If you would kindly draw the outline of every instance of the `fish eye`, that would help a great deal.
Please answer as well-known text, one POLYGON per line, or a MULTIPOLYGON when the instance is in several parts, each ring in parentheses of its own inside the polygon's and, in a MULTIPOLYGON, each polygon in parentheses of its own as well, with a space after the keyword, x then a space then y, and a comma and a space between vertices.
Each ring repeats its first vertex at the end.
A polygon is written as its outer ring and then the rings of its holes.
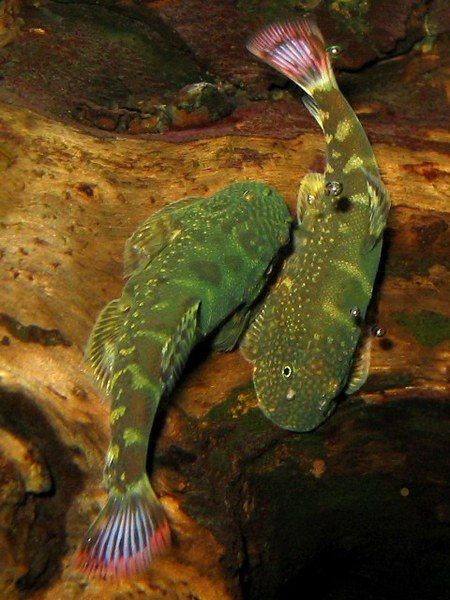
POLYGON ((287 379, 291 377, 293 371, 291 366, 289 365, 284 365, 282 369, 282 376, 287 379))

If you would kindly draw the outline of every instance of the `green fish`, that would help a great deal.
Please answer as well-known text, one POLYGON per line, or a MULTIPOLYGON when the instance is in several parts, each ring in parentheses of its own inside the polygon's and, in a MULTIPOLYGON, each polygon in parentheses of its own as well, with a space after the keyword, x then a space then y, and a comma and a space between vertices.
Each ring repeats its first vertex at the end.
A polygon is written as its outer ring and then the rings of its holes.
POLYGON ((95 577, 111 578, 131 575, 145 569, 154 557, 162 553, 170 544, 170 530, 164 511, 152 488, 146 473, 146 460, 150 433, 160 400, 171 391, 194 346, 209 334, 214 334, 213 347, 222 350, 232 349, 246 326, 254 303, 264 286, 279 249, 289 241, 291 218, 285 202, 275 190, 264 183, 249 181, 230 185, 209 198, 189 198, 169 205, 144 222, 128 241, 125 250, 125 274, 128 278, 121 297, 110 302, 101 312, 88 342, 87 357, 99 382, 112 400, 111 419, 112 439, 106 462, 104 483, 108 491, 107 502, 87 533, 77 558, 78 568, 95 577))
POLYGON ((338 88, 321 33, 313 20, 302 19, 268 26, 249 43, 250 51, 289 77, 306 93, 305 104, 324 132, 326 144, 326 169, 324 174, 314 173, 306 175, 301 184, 297 204, 297 225, 294 232, 292 253, 285 262, 276 284, 267 297, 244 339, 242 350, 247 359, 254 363, 253 379, 260 407, 267 417, 282 428, 300 432, 313 430, 332 413, 341 390, 349 394, 359 389, 367 377, 369 362, 369 347, 364 341, 363 326, 379 263, 383 234, 390 205, 370 143, 356 115, 338 88))

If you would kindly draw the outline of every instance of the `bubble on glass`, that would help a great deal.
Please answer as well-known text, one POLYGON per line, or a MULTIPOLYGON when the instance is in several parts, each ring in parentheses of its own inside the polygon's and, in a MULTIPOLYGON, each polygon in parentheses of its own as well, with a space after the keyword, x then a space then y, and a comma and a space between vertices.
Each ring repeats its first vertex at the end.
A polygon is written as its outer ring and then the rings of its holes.
POLYGON ((372 330, 373 335, 376 337, 380 338, 385 336, 386 334, 386 329, 380 326, 374 326, 372 330))
POLYGON ((359 308, 357 307, 353 307, 350 312, 350 314, 355 320, 360 318, 359 317, 361 316, 361 312, 359 308))
POLYGON ((331 45, 326 48, 327 53, 333 58, 337 58, 338 57, 342 54, 343 50, 342 46, 338 44, 333 44, 335 45, 331 45))
POLYGON ((342 193, 343 189, 343 184, 337 181, 331 181, 326 184, 326 193, 329 195, 334 196, 338 196, 342 193))

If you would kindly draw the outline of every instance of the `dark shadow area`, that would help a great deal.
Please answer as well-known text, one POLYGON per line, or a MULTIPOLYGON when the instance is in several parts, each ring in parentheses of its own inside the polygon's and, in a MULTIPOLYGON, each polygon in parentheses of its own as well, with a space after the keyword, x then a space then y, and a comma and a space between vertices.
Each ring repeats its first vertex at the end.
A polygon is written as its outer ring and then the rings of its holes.
POLYGON ((83 487, 83 477, 79 469, 72 460, 72 451, 60 441, 57 434, 40 409, 36 400, 20 393, 0 389, 0 424, 11 432, 15 432, 36 446, 40 452, 51 475, 52 487, 50 491, 39 495, 27 495, 25 505, 19 508, 16 516, 18 528, 22 519, 29 519, 27 540, 20 538, 14 541, 18 545, 23 546, 23 554, 27 557, 26 572, 18 582, 17 586, 26 598, 30 592, 45 587, 55 575, 61 572, 62 567, 61 560, 67 550, 66 537, 66 519, 68 510, 73 500, 83 487))
POLYGON ((383 537, 383 531, 380 531, 380 537, 371 540, 360 546, 350 549, 336 547, 325 549, 317 555, 291 580, 284 585, 277 594, 277 600, 298 600, 299 590, 308 589, 314 591, 314 599, 319 600, 396 600, 400 598, 419 600, 445 598, 450 590, 450 558, 448 548, 448 536, 432 539, 423 536, 425 532, 409 532, 399 531, 397 536, 392 530, 383 537))

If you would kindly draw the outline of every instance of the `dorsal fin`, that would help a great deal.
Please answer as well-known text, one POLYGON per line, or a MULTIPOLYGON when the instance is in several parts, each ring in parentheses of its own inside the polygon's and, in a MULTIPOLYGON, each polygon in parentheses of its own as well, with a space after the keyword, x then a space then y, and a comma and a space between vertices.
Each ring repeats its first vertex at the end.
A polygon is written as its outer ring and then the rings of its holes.
POLYGON ((109 389, 120 329, 129 310, 129 306, 120 298, 112 301, 107 304, 101 312, 98 318, 89 338, 85 354, 86 360, 90 363, 96 378, 101 386, 107 390, 109 389))
POLYGON ((124 259, 124 273, 125 277, 129 277, 134 271, 151 260, 156 256, 172 241, 182 232, 180 226, 182 222, 181 216, 184 212, 203 200, 202 198, 186 198, 170 204, 157 212, 142 223, 129 238, 125 244, 124 259))
POLYGON ((387 218, 391 203, 389 195, 383 183, 380 178, 375 176, 367 171, 364 172, 367 179, 367 190, 369 198, 370 208, 369 235, 365 245, 365 252, 370 252, 380 239, 386 224, 387 218))
POLYGON ((197 302, 188 308, 182 317, 176 329, 171 336, 162 349, 161 368, 161 380, 165 387, 165 392, 170 392, 186 362, 191 351, 196 341, 198 333, 198 313, 201 302, 197 302))

